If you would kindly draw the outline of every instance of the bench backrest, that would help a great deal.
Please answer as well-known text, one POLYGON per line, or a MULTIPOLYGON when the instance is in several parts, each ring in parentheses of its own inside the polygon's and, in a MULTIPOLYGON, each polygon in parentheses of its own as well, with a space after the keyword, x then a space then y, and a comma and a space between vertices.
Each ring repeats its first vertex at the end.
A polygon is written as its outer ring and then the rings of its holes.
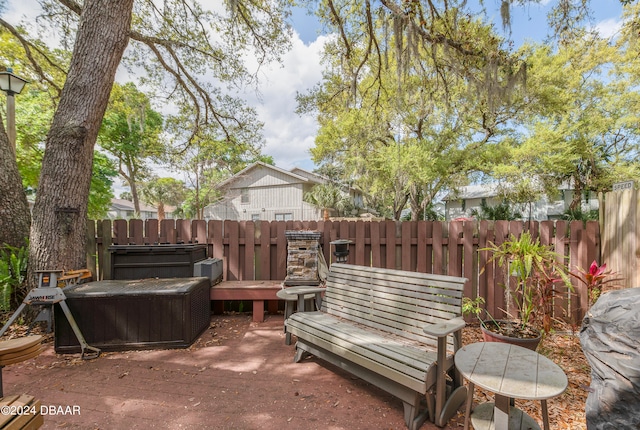
POLYGON ((421 273, 354 265, 333 263, 329 272, 322 307, 324 312, 415 342, 416 341, 435 347, 438 340, 422 332, 425 325, 461 316, 462 296, 466 278, 421 273))

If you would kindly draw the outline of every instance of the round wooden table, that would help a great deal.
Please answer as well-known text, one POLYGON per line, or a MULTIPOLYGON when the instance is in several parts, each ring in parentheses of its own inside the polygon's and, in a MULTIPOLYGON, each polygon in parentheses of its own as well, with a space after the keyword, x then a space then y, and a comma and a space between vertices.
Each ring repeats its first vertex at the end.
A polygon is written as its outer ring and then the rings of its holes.
POLYGON ((465 430, 467 429, 470 420, 476 430, 494 429, 498 430, 517 429, 540 429, 539 425, 528 415, 515 407, 511 409, 511 399, 541 400, 544 430, 549 430, 548 414, 546 400, 563 393, 568 385, 568 379, 560 367, 544 356, 525 348, 504 343, 490 342, 480 342, 465 346, 457 351, 454 359, 456 367, 465 379, 469 380, 469 387, 465 419, 465 430), (471 404, 475 385, 495 393, 495 403, 487 403, 480 405, 471 413, 471 404))
MULTIPOLYGON (((295 312, 294 306, 300 311, 309 311, 314 310, 314 306, 319 309, 322 298, 321 294, 324 292, 324 288, 316 286, 294 286, 290 287, 284 288, 276 292, 277 297, 285 301, 285 313, 284 318, 285 320, 295 312)), ((285 325, 285 345, 291 345, 291 334, 286 331, 286 322, 285 325)))

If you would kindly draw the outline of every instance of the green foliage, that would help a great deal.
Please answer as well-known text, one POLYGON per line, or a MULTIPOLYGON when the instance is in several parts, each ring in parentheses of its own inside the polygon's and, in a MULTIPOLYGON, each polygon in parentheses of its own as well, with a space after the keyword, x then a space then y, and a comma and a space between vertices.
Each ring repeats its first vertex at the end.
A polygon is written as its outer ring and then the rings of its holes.
POLYGON ((480 320, 480 316, 484 311, 483 305, 485 304, 485 298, 479 296, 474 299, 467 297, 463 297, 462 306, 462 315, 473 315, 480 320))
POLYGON ((88 219, 101 219, 106 218, 107 213, 111 204, 111 201, 114 196, 112 189, 114 179, 117 175, 117 171, 111 160, 103 154, 95 151, 92 170, 91 185, 88 204, 88 211, 87 213, 88 219))
POLYGON ((501 106, 523 77, 524 69, 517 55, 510 55, 489 26, 445 5, 439 14, 417 12, 427 6, 422 2, 412 2, 408 7, 417 9, 406 18, 421 16, 423 21, 413 23, 422 30, 418 35, 393 18, 397 11, 389 5, 390 13, 383 7, 367 20, 353 5, 337 2, 336 10, 321 10, 328 26, 344 36, 329 43, 325 50, 325 73, 323 82, 309 93, 298 98, 300 111, 317 113, 320 127, 312 153, 315 162, 339 166, 343 180, 351 180, 370 200, 367 204, 397 219, 408 203, 412 213, 412 219, 419 219, 422 211, 431 204, 438 193, 464 183, 473 172, 484 171, 490 160, 499 159, 502 148, 492 143, 501 125, 513 117, 513 111, 501 106), (424 36, 431 33, 449 36, 463 52, 424 36), (365 49, 373 46, 377 47, 376 53, 365 49))
POLYGON ((140 192, 143 200, 148 204, 157 206, 158 210, 158 217, 160 220, 164 219, 165 211, 165 205, 178 205, 184 198, 186 189, 183 182, 172 178, 154 178, 151 180, 140 185, 140 192))
POLYGON ((325 211, 324 218, 328 218, 328 209, 334 209, 338 211, 344 211, 349 208, 350 201, 347 194, 336 184, 329 182, 329 183, 316 185, 308 192, 303 196, 303 200, 325 211))
POLYGON ((562 214, 562 219, 569 221, 584 221, 582 222, 597 220, 599 219, 599 211, 595 210, 583 211, 580 207, 575 209, 568 209, 562 214))
POLYGON ((522 213, 515 211, 514 212, 508 202, 503 202, 493 206, 489 206, 484 200, 481 203, 480 212, 476 209, 472 209, 471 214, 473 217, 479 220, 513 220, 522 218, 522 213))
POLYGON ((17 248, 9 246, 4 246, 0 251, 0 311, 10 311, 13 305, 21 302, 24 296, 24 289, 22 288, 25 280, 28 258, 28 247, 17 248))
POLYGON ((513 316, 519 318, 523 327, 530 324, 546 333, 551 330, 553 309, 553 300, 556 294, 555 285, 562 283, 570 289, 572 289, 566 267, 560 255, 553 251, 552 247, 541 244, 538 238, 534 240, 529 232, 524 232, 518 238, 511 234, 510 238, 499 245, 491 243, 489 247, 479 251, 491 251, 491 256, 489 262, 496 262, 498 266, 506 269, 506 275, 516 277, 516 286, 512 293, 511 288, 506 287, 507 304, 511 298, 516 303, 517 313, 513 316))

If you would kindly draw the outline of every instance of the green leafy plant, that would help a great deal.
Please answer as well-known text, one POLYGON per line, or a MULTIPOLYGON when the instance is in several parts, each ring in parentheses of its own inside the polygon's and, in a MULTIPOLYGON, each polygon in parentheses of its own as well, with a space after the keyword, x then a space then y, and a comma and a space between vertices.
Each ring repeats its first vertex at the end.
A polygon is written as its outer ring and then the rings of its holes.
POLYGON ((17 248, 6 245, 0 252, 0 311, 10 311, 13 297, 19 293, 25 279, 28 259, 28 254, 27 247, 23 247, 17 248))
POLYGON ((572 289, 570 279, 561 256, 550 247, 540 243, 539 239, 534 240, 529 232, 525 232, 518 237, 511 235, 509 239, 498 245, 491 243, 489 247, 482 249, 492 253, 489 262, 495 261, 499 267, 505 268, 507 274, 515 278, 516 284, 514 290, 505 286, 505 292, 508 303, 511 298, 515 304, 517 312, 506 312, 519 320, 523 329, 528 325, 540 330, 544 333, 548 333, 552 329, 553 299, 557 294, 557 285, 563 284, 572 289))
POLYGON ((589 270, 578 268, 576 272, 570 272, 570 274, 587 287, 589 302, 589 306, 592 306, 597 300, 601 294, 604 287, 611 287, 616 286, 616 283, 622 280, 624 278, 616 277, 617 273, 605 270, 607 269, 606 264, 598 265, 595 259, 590 266, 589 270))
POLYGON ((462 315, 474 315, 479 321, 481 325, 487 327, 485 321, 481 316, 484 312, 486 318, 492 321, 497 325, 498 324, 489 312, 483 306, 486 302, 484 298, 479 296, 474 299, 467 297, 463 297, 462 304, 462 315))

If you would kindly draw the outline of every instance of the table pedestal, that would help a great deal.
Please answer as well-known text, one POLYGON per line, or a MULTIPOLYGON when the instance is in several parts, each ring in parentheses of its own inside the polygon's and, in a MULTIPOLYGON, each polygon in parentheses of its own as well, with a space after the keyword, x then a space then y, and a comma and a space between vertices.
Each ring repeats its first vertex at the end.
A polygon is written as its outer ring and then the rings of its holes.
MULTIPOLYGON (((298 295, 290 292, 302 288, 308 288, 308 286, 303 286, 301 287, 291 287, 279 290, 276 294, 277 297, 285 301, 285 316, 284 314, 285 325, 284 329, 285 335, 285 345, 291 345, 291 334, 286 331, 286 321, 295 311, 297 306, 298 311, 313 310, 316 305, 317 307, 317 293, 310 293, 302 295, 298 295)), ((315 289, 319 287, 311 287, 315 289)))
MULTIPOLYGON (((476 430, 492 430, 496 429, 494 412, 495 408, 495 404, 491 402, 481 404, 476 407, 471 414, 470 418, 472 426, 476 430)), ((514 407, 509 408, 509 419, 508 428, 511 430, 540 430, 540 427, 534 419, 521 410, 514 407)))

